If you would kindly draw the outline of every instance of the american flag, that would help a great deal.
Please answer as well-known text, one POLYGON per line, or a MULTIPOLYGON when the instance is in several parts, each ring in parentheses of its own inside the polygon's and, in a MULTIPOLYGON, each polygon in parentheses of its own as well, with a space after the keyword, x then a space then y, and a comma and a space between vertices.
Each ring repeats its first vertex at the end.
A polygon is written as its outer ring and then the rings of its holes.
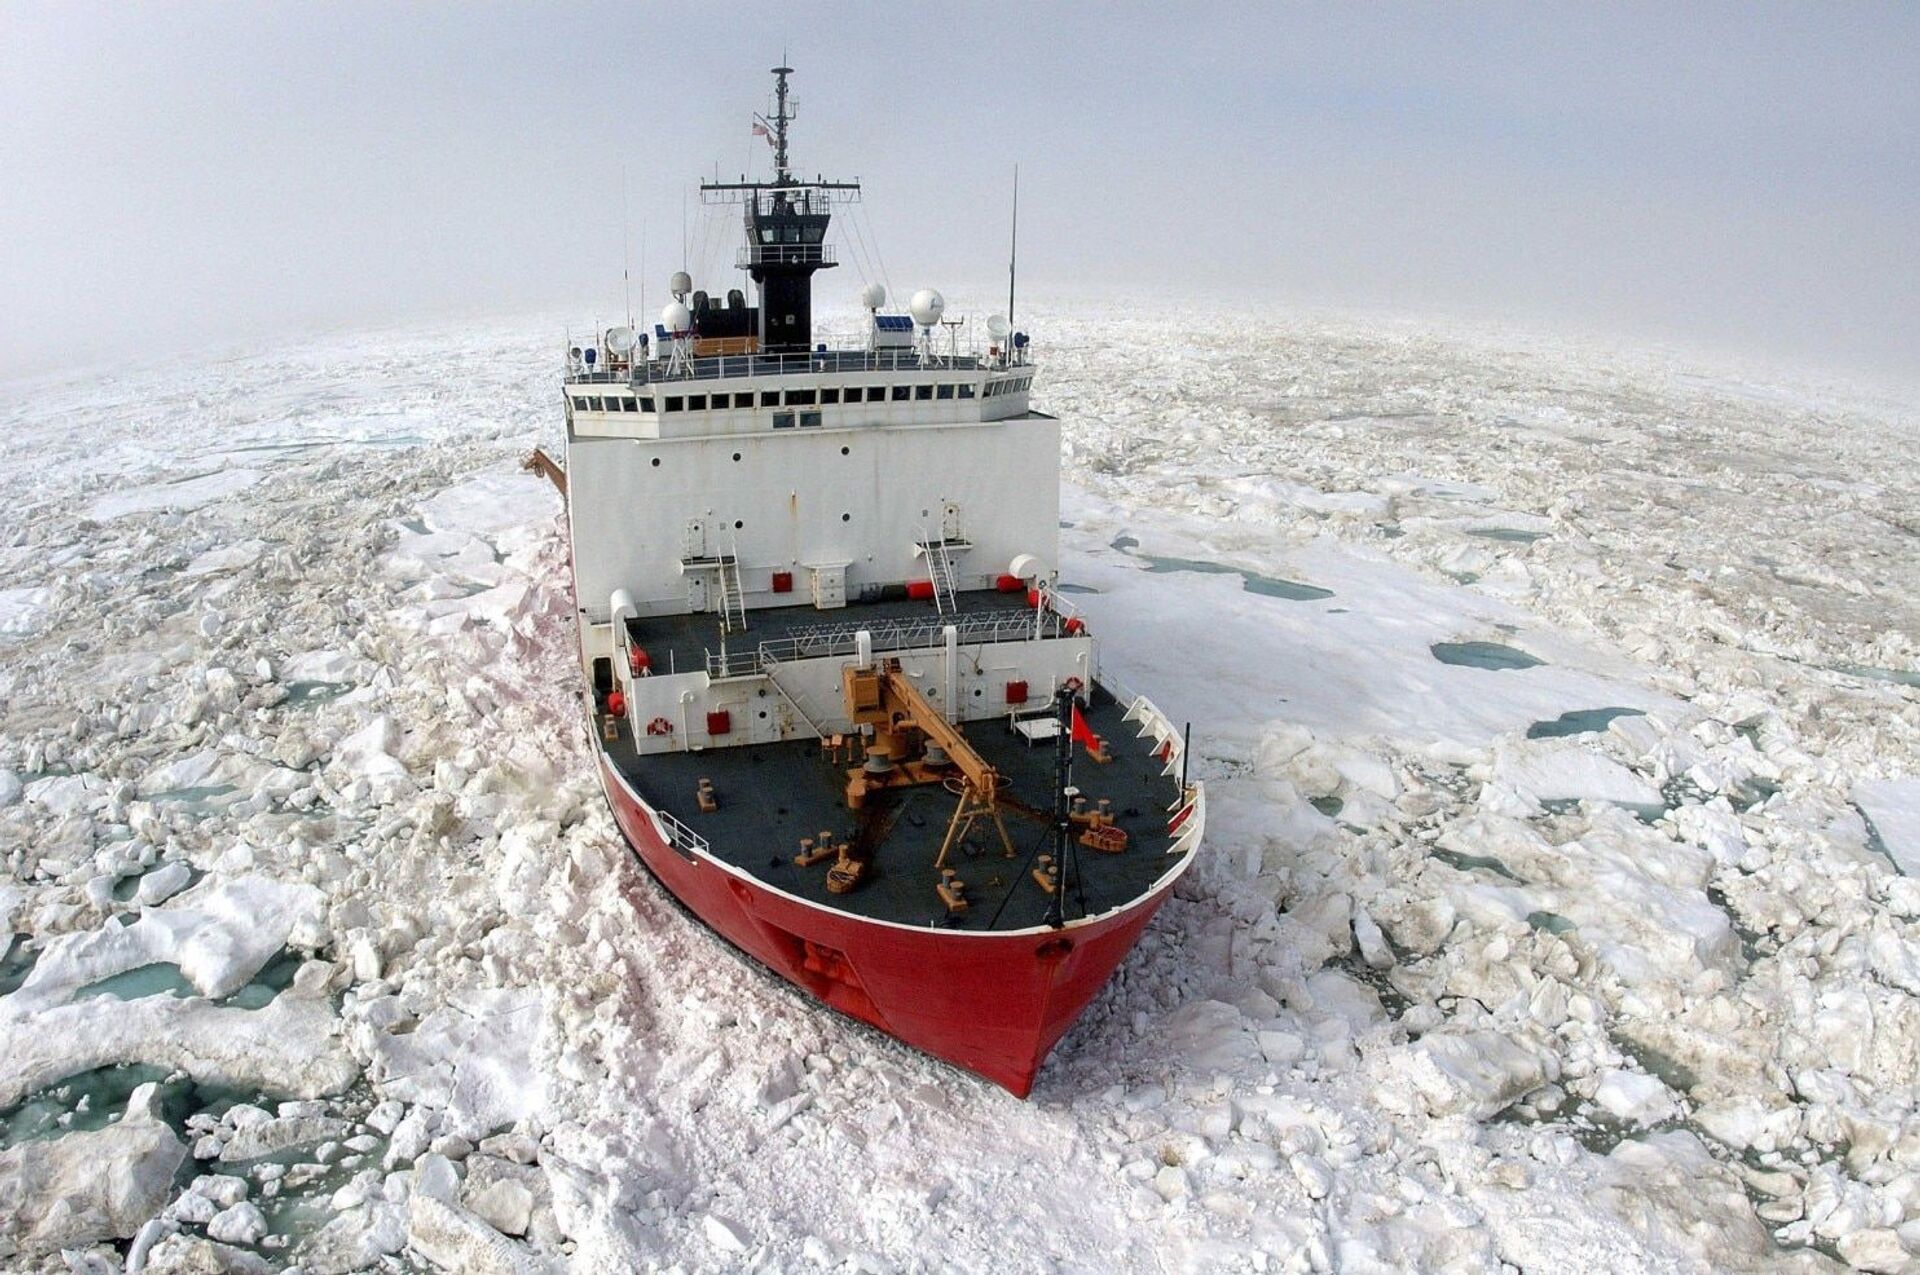
POLYGON ((752 132, 754 136, 766 138, 771 138, 771 134, 766 125, 756 119, 752 126, 752 132))

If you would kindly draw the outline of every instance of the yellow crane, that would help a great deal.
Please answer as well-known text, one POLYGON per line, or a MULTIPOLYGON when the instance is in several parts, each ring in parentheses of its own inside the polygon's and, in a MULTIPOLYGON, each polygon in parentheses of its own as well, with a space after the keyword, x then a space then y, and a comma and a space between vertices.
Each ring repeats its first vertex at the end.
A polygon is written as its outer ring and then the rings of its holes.
POLYGON ((939 783, 959 797, 934 866, 943 869, 951 849, 962 842, 975 823, 982 818, 991 820, 1008 859, 1015 854, 999 805, 1001 776, 905 675, 896 659, 866 668, 849 667, 843 671, 843 701, 848 716, 856 726, 873 728, 863 764, 848 771, 847 807, 859 810, 870 793, 888 788, 939 783))

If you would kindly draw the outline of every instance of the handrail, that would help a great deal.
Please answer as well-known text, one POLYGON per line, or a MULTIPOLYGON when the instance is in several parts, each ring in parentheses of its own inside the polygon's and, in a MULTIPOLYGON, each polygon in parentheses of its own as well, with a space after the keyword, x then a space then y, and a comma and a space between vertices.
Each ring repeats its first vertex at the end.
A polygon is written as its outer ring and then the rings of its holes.
POLYGON ((710 843, 702 836, 691 829, 665 809, 655 806, 649 807, 666 832, 669 842, 705 854, 710 853, 710 843))
POLYGON ((742 269, 767 264, 800 264, 830 267, 838 264, 836 249, 832 244, 822 242, 809 244, 777 243, 773 244, 750 243, 739 249, 736 255, 736 267, 742 269))
POLYGON ((813 373, 896 372, 964 372, 1007 373, 1028 371, 1038 366, 1023 354, 994 357, 969 353, 954 355, 936 349, 924 358, 917 348, 835 348, 826 350, 702 356, 679 360, 664 357, 640 358, 627 368, 570 368, 565 379, 567 384, 628 384, 636 389, 649 384, 813 373))

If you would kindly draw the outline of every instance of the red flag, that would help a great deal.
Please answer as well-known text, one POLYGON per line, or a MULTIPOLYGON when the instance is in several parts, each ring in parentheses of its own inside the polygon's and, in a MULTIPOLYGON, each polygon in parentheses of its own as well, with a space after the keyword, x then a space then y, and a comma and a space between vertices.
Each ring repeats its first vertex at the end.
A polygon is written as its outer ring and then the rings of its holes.
POLYGON ((1097 747, 1099 741, 1097 736, 1090 730, 1076 702, 1071 708, 1071 730, 1072 738, 1083 746, 1090 749, 1097 747))
POLYGON ((752 127, 752 132, 754 136, 766 138, 770 137, 770 133, 766 126, 756 121, 752 127))

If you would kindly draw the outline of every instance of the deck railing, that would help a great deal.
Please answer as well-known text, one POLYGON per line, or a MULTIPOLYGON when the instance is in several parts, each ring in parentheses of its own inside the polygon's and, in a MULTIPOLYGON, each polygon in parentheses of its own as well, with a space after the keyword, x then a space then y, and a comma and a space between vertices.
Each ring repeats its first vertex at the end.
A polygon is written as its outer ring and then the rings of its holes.
POLYGON ((669 842, 683 851, 696 851, 702 854, 710 854, 710 845, 707 839, 692 830, 665 809, 656 806, 650 808, 665 831, 669 842))
MULTIPOLYGON (((707 651, 707 671, 712 679, 758 676, 771 666, 792 661, 856 654, 859 633, 863 630, 870 634, 872 651, 879 653, 942 648, 945 642, 945 628, 951 623, 960 646, 1026 640, 1036 637, 1036 612, 1030 609, 1008 609, 957 616, 849 624, 811 626, 761 643, 755 651, 707 651)), ((1065 619, 1054 611, 1039 612, 1038 637, 1065 636, 1065 619)))
POLYGON ((1035 366, 1023 352, 1012 356, 990 356, 934 350, 924 358, 918 348, 840 348, 806 352, 718 355, 677 360, 664 356, 641 359, 629 365, 569 369, 566 379, 569 384, 627 384, 637 388, 648 384, 821 373, 890 372, 1007 372, 1035 366))

